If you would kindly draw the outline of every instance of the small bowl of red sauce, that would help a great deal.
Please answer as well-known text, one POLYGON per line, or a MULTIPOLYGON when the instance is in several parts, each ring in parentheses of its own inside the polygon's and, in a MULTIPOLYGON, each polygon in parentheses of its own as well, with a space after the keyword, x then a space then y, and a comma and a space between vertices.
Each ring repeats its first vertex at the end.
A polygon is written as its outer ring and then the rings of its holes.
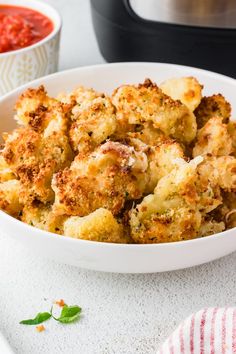
POLYGON ((59 47, 61 24, 61 20, 60 16, 56 10, 46 3, 35 0, 0 0, 0 96, 21 85, 37 78, 57 71, 58 65, 59 47))

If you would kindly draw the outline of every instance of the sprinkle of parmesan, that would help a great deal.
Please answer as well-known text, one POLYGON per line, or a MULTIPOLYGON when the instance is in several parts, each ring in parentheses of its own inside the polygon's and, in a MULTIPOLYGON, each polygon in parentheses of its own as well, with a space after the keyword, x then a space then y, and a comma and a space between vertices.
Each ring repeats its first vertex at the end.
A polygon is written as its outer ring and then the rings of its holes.
POLYGON ((65 303, 63 299, 61 299, 55 302, 58 306, 62 307, 66 304, 65 303))
POLYGON ((36 325, 36 330, 39 332, 45 331, 45 329, 44 325, 38 325, 37 327, 36 325))

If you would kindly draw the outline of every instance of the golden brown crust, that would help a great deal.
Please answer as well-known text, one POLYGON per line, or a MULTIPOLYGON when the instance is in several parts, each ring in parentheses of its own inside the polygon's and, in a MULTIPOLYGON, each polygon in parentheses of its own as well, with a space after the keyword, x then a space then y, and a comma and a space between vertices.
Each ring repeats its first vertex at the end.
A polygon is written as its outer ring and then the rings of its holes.
POLYGON ((108 97, 104 98, 99 97, 92 100, 83 110, 79 106, 80 111, 75 114, 75 110, 76 106, 72 111, 73 113, 73 122, 71 126, 69 131, 70 141, 74 151, 84 154, 92 151, 100 144, 110 137, 114 132, 116 128, 116 122, 115 109, 108 97))
POLYGON ((143 193, 142 186, 140 186, 136 173, 144 172, 148 165, 143 165, 143 153, 137 153, 131 148, 117 142, 110 141, 102 145, 89 155, 85 156, 78 155, 70 167, 59 172, 54 176, 52 184, 55 195, 55 202, 53 208, 56 213, 61 214, 84 216, 92 212, 101 207, 108 209, 115 215, 119 213, 123 207, 126 199, 137 199, 141 197, 143 193), (141 163, 137 164, 139 158, 141 163))
POLYGON ((147 122, 135 127, 135 131, 131 131, 125 134, 125 137, 129 137, 138 139, 142 141, 144 143, 151 146, 157 146, 163 143, 168 140, 170 140, 160 129, 154 128, 152 123, 151 122, 147 122))
POLYGON ((232 153, 236 158, 236 122, 234 121, 229 121, 229 123, 227 125, 227 130, 229 135, 232 142, 232 153))
POLYGON ((5 145, 0 153, 0 208, 24 222, 47 231, 82 239, 105 242, 131 243, 149 243, 179 241, 216 233, 236 225, 235 195, 236 191, 236 123, 228 121, 230 114, 230 106, 221 94, 201 99, 202 87, 195 78, 187 77, 168 80, 159 87, 149 79, 139 85, 125 85, 116 89, 111 98, 92 89, 80 87, 68 94, 63 94, 57 99, 49 97, 44 87, 28 90, 20 96, 16 105, 16 118, 20 126, 11 133, 4 133, 5 145), (194 112, 198 120, 198 132, 194 112))
POLYGON ((48 96, 44 86, 40 85, 37 89, 30 88, 20 95, 15 105, 16 113, 15 118, 19 124, 29 125, 38 129, 43 124, 45 113, 50 105, 56 104, 56 100, 52 99, 48 96))
POLYGON ((44 203, 53 200, 54 194, 51 188, 51 181, 52 175, 60 169, 69 165, 73 157, 68 141, 68 138, 60 133, 53 132, 49 139, 45 138, 40 134, 28 128, 20 128, 14 131, 12 135, 9 135, 3 152, 3 156, 13 172, 21 181, 20 198, 23 203, 31 202, 35 199, 37 199, 44 203))
POLYGON ((154 127, 161 130, 166 135, 186 143, 190 143, 195 137, 196 133, 196 120, 194 114, 184 105, 179 100, 174 100, 162 92, 160 88, 159 88, 149 80, 137 86, 131 85, 124 85, 115 90, 112 96, 112 102, 115 106, 117 110, 117 120, 125 123, 128 129, 130 124, 142 124, 145 122, 152 122, 154 127))
POLYGON ((232 156, 222 156, 218 157, 211 157, 205 158, 205 160, 199 165, 198 170, 199 175, 203 178, 208 180, 213 187, 220 188, 226 191, 232 192, 236 190, 236 159, 232 156))
POLYGON ((198 129, 202 128, 207 122, 210 118, 217 117, 222 118, 222 122, 226 123, 228 122, 231 114, 231 106, 229 102, 227 102, 224 96, 220 94, 216 94, 208 97, 203 97, 199 105, 195 110, 194 113, 196 117, 198 129))
POLYGON ((22 211, 20 218, 20 220, 30 225, 52 233, 63 234, 64 230, 64 223, 67 218, 66 216, 62 215, 56 215, 52 212, 50 204, 45 205, 39 202, 33 202, 33 203, 29 205, 25 205, 22 211))
POLYGON ((103 242, 118 243, 129 243, 130 239, 128 235, 126 235, 123 225, 116 220, 110 211, 103 208, 99 208, 87 216, 79 217, 73 216, 67 219, 64 225, 64 235, 80 239, 95 241, 103 242))
POLYGON ((195 238, 201 223, 201 214, 197 207, 198 195, 196 187, 197 174, 196 172, 197 162, 186 163, 183 159, 178 159, 178 165, 172 171, 158 182, 153 194, 151 194, 144 198, 142 202, 131 211, 130 215, 131 237, 138 243, 157 243, 178 241, 188 239, 195 238))
POLYGON ((179 158, 185 158, 184 153, 182 147, 178 143, 170 139, 163 142, 157 146, 151 147, 150 148, 147 154, 149 163, 148 170, 149 180, 148 184, 146 188, 146 193, 151 193, 156 186, 158 181, 163 177, 167 175, 174 169, 176 165, 175 161, 179 158))
POLYGON ((200 155, 205 156, 203 155, 212 156, 225 156, 230 154, 233 150, 233 146, 231 137, 227 129, 227 125, 222 122, 222 118, 218 117, 214 117, 209 119, 205 125, 198 131, 197 135, 196 142, 193 148, 193 157, 200 155))
POLYGON ((20 202, 19 197, 20 186, 20 182, 17 180, 12 179, 4 182, 0 183, 0 208, 9 214, 15 217, 19 217, 18 216, 21 211, 23 206, 20 202))
POLYGON ((169 96, 175 100, 179 100, 185 105, 193 112, 200 103, 202 96, 202 92, 203 86, 198 82, 196 78, 192 77, 182 77, 180 78, 175 78, 169 79, 161 83, 160 87, 165 94, 169 96))

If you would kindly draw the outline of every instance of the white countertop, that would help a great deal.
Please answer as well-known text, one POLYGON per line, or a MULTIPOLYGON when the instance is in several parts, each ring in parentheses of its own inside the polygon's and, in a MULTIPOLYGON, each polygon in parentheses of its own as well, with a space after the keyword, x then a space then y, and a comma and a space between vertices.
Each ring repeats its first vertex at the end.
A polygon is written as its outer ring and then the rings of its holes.
MULTIPOLYGON (((194 268, 170 273, 143 275, 123 275, 99 273, 59 264, 40 258, 5 236, 0 235, 0 329, 8 340, 16 353, 27 354, 73 354, 77 353, 86 354, 104 353, 129 354, 137 353, 144 354, 155 353, 160 343, 167 337, 180 321, 192 312, 207 306, 216 306, 235 305, 236 299, 236 253, 215 262, 194 268), (34 316, 37 312, 49 310, 53 301, 61 298, 69 304, 79 304, 83 309, 83 318, 80 322, 70 325, 61 325, 52 321, 45 323, 46 331, 38 334, 34 327, 18 325, 20 320, 34 316)), ((60 69, 105 62, 98 51, 91 23, 88 0, 50 0, 49 2, 59 9, 63 17, 64 24, 62 37, 60 69)))

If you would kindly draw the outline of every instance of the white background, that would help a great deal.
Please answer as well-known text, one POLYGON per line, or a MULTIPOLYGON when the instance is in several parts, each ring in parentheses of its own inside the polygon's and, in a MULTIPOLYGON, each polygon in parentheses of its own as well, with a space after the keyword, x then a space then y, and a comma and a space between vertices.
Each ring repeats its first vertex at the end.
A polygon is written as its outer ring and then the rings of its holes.
MULTIPOLYGON (((200 266, 192 269, 161 274, 141 275, 123 275, 99 273, 62 265, 41 258, 1 234, 0 239, 0 329, 8 340, 16 353, 28 354, 55 353, 71 354, 78 353, 86 354, 105 353, 131 354, 136 353, 144 354, 155 353, 160 343, 167 337, 180 321, 192 312, 207 306, 216 306, 235 305, 236 297, 236 253, 207 265, 200 266), (34 327, 23 326, 18 324, 20 320, 32 317, 38 312, 49 310, 53 301, 62 298, 69 304, 79 304, 83 309, 83 319, 78 323, 64 326, 51 321, 45 323, 46 331, 38 334, 34 327)), ((60 11, 63 17, 63 29, 61 46, 60 69, 65 69, 78 66, 104 62, 98 50, 93 32, 89 10, 89 0, 49 0, 60 11)))

